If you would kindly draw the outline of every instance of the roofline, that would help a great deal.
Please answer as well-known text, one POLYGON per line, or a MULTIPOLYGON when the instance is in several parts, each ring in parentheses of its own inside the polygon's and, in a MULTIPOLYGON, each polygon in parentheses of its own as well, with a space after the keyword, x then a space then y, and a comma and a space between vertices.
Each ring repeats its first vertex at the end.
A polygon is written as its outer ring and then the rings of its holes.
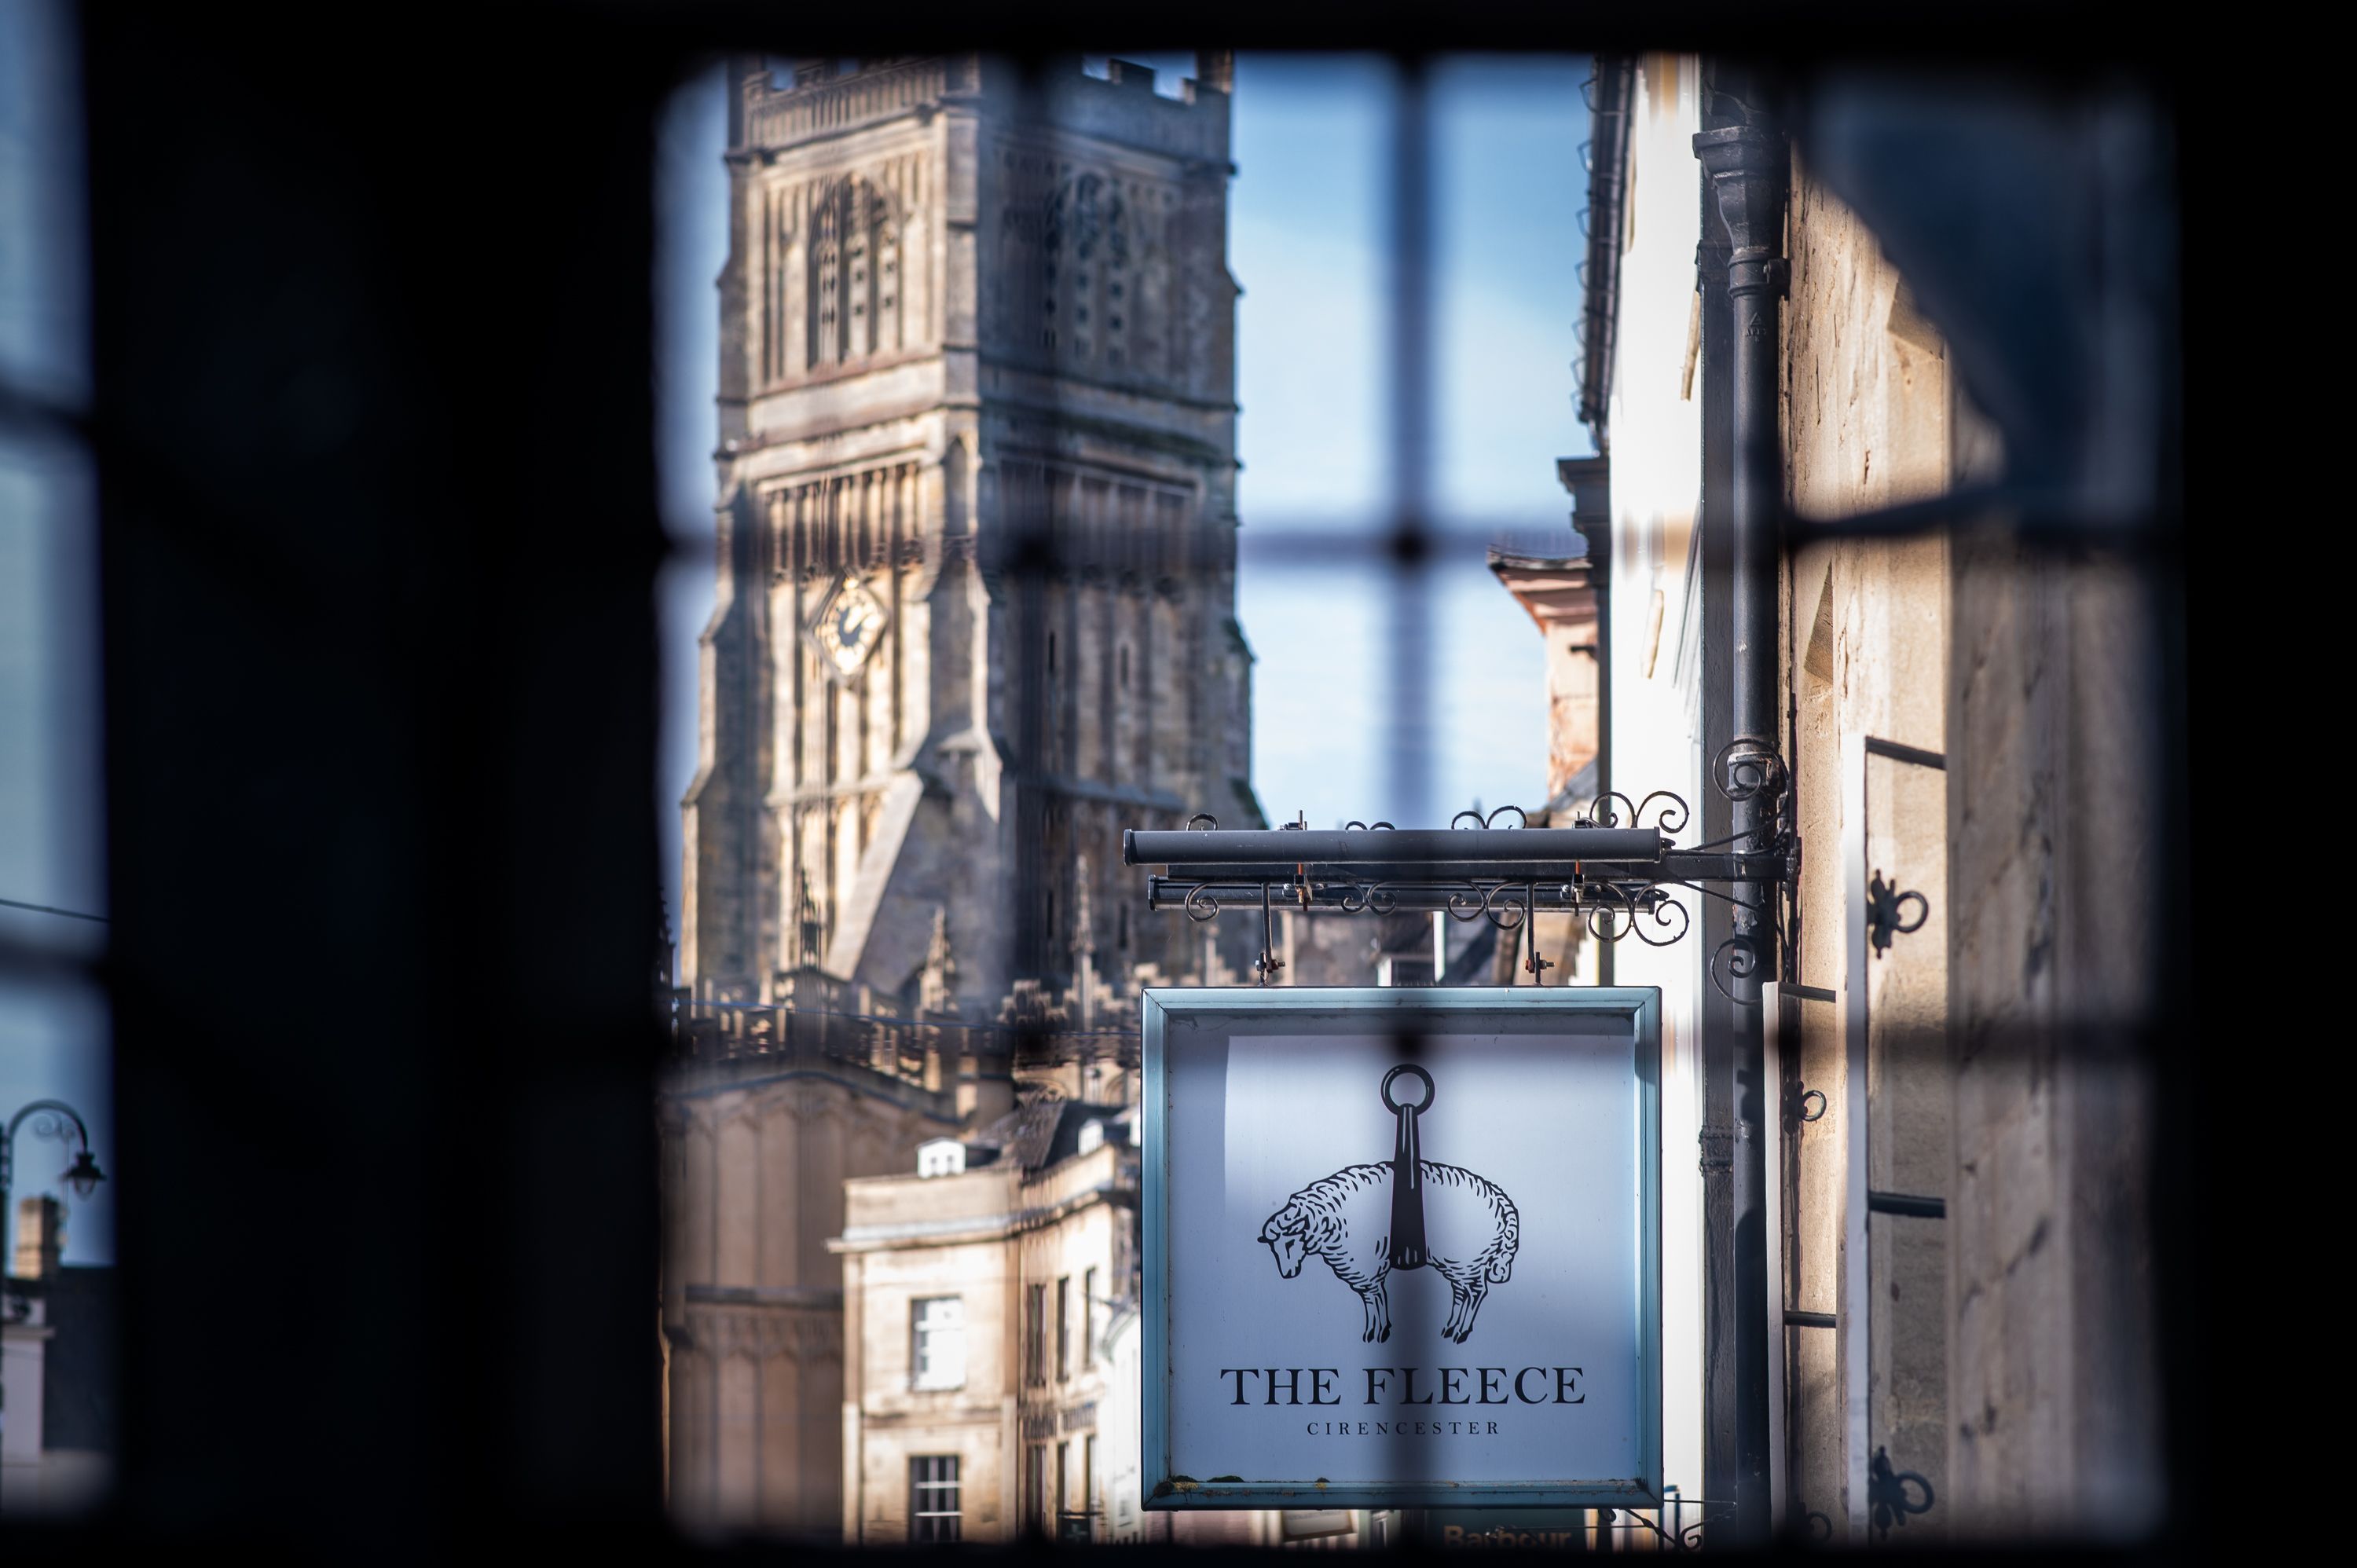
POLYGON ((1630 112, 1632 96, 1635 56, 1598 54, 1593 60, 1587 222, 1587 254, 1585 262, 1578 417, 1589 429, 1598 453, 1606 451, 1619 298, 1620 238, 1623 226, 1630 112))

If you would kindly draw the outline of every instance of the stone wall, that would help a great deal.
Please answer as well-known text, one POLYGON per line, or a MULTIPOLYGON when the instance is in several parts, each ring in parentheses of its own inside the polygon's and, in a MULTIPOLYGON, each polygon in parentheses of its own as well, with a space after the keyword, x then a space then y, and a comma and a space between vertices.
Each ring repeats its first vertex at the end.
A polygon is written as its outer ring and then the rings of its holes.
MULTIPOLYGON (((1945 880, 1945 788, 1940 771, 1867 752, 1867 737, 1938 755, 1945 738, 1948 559, 1943 539, 1812 542, 1789 553, 1784 584, 1783 692, 1803 860, 1794 952, 1800 983, 1836 1000, 1800 1002, 1788 1010, 1795 1082, 1827 1093, 1823 1118, 1788 1131, 1787 1303, 1803 1311, 1837 1314, 1839 1326, 1787 1331, 1788 1455, 1795 1509, 1826 1514, 1839 1537, 1852 1537, 1866 1508, 1846 1429, 1846 1357, 1863 1357, 1869 1447, 1947 1490, 1945 1239, 1941 1220, 1872 1215, 1864 1294, 1846 1297, 1844 1223, 1848 1169, 1864 1132, 1871 1188, 1942 1197, 1948 1187, 1950 1096, 1943 1049, 1946 950, 1936 921, 1877 957, 1858 952, 1851 922, 1865 881, 1878 873, 1911 889, 1945 880), (1850 1081, 1850 1064, 1862 1059, 1869 1084, 1850 1081), (1850 1308, 1870 1302, 1863 1325, 1850 1308)), ((1792 505, 1807 516, 1835 518, 1948 489, 1950 371, 1943 344, 1910 307, 1905 285, 1867 227, 1796 164, 1788 223, 1792 289, 1787 310, 1783 418, 1792 505)), ((1913 1538, 1940 1538, 1950 1516, 1941 1511, 1909 1523, 1913 1538)))
POLYGON ((692 1529, 747 1528, 832 1540, 841 1527, 840 1416, 845 1361, 842 1272, 827 1243, 843 1230, 845 1179, 912 1168, 916 1144, 954 1125, 946 1099, 840 1061, 803 1066, 757 1058, 675 1075, 658 1114, 664 1164, 664 1331, 669 1348, 670 1498, 674 1517, 692 1529))
POLYGON ((1951 683, 1952 985, 1957 1120, 1951 1399, 1956 1434, 1953 1499, 1963 1529, 2132 1540, 2161 1518, 2160 1420, 2149 1196, 2153 1111, 2144 1010, 2156 988, 2146 927, 2159 886, 2152 853, 2158 758, 2151 755, 2159 653, 2137 575, 2115 563, 2035 556, 2005 539, 1972 535, 1958 542, 1951 683))
MULTIPOLYGON (((1226 270, 1227 93, 1208 86, 1166 100, 1140 72, 1091 80, 1062 60, 1034 79, 974 59, 888 61, 840 77, 815 67, 790 88, 754 70, 738 81, 731 123, 732 253, 723 278, 719 596, 704 644, 702 764, 686 802, 683 975, 703 999, 764 1001, 778 971, 811 963, 892 996, 914 983, 937 912, 947 912, 960 1009, 987 1018, 1017 978, 1065 975, 1084 856, 1101 969, 1118 973, 1144 961, 1187 978, 1203 963, 1189 934, 1137 918, 1135 881, 1118 864, 1121 828, 1177 826, 1200 810, 1234 827, 1258 822, 1248 779, 1251 650, 1234 619, 1234 285, 1226 270)), ((1247 935, 1222 932, 1230 966, 1244 962, 1247 935)))
POLYGON ((850 1184, 843 1260, 848 1340, 853 1349, 841 1404, 845 1463, 843 1539, 846 1544, 897 1544, 909 1541, 910 1459, 919 1455, 958 1458, 963 1539, 985 1541, 1014 1539, 1015 1401, 1020 1364, 1018 1279, 1005 1221, 1015 1207, 1016 1171, 995 1167, 927 1180, 902 1173, 850 1184), (956 1389, 920 1390, 913 1378, 914 1303, 943 1295, 962 1301, 965 1325, 965 1377, 956 1389), (902 1241, 885 1240, 896 1231, 912 1232, 902 1241))
MULTIPOLYGON (((1907 1526, 1910 1538, 2136 1533, 2158 1519, 2158 1438, 2147 1215, 2149 1079, 2135 1051, 2144 997, 2155 766, 2149 748, 2158 653, 2136 575, 2102 561, 2063 563, 1996 535, 1807 543, 1787 559, 1784 666, 1803 860, 1797 979, 1835 999, 1791 1009, 1798 1084, 1839 1087, 1820 1121, 1789 1131, 1788 1304, 1845 1314, 1841 1186, 1856 1116, 1866 1107, 1869 1187, 1944 1199, 1946 1220, 1870 1216, 1867 1448, 1933 1482, 1937 1506, 1907 1526), (1874 876, 1927 897, 1924 928, 1878 953, 1863 940, 1858 906, 1874 876), (1944 768, 1869 752, 1867 736, 1936 756, 1944 768), (1846 1076, 1863 1058, 1871 1103, 1846 1076), (1846 1036, 1864 1019, 1861 1059, 1846 1036)), ((1796 165, 1787 243, 1792 264, 1784 413, 1792 503, 1803 515, 1831 518, 1943 491, 2002 471, 1992 438, 1955 383, 1943 346, 1866 227, 1796 165)), ((1839 1329, 1788 1332, 1789 1451, 1797 1502, 1846 1525, 1862 1516, 1859 1455, 1845 1452, 1842 1360, 1860 1326, 1845 1315, 1839 1329)))

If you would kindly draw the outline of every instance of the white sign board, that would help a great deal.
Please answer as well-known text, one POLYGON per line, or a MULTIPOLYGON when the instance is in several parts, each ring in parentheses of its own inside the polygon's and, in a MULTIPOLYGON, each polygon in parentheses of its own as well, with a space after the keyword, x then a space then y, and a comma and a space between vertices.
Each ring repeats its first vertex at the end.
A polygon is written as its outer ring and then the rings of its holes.
POLYGON ((1444 1506, 1650 1506, 1660 1498, 1659 1163, 1660 1002, 1655 989, 1154 989, 1145 993, 1146 1506, 1150 1509, 1444 1506))

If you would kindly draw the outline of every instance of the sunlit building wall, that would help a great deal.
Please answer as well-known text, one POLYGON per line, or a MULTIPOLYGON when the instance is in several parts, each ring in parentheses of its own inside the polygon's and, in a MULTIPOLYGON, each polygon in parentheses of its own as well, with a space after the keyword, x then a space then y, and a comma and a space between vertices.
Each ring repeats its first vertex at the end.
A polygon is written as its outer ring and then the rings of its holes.
MULTIPOLYGON (((1699 323, 1694 275, 1701 187, 1690 139, 1698 125, 1698 63, 1687 56, 1653 56, 1641 62, 1634 84, 1609 426, 1611 489, 1610 763, 1612 787, 1638 801, 1653 789, 1672 790, 1697 811, 1682 841, 1698 842, 1703 789, 1700 560, 1694 549, 1702 479, 1696 354, 1699 323)), ((1674 1152, 1694 1149, 1700 1126, 1698 1001, 1705 980, 1701 898, 1684 892, 1691 933, 1677 944, 1655 949, 1631 937, 1617 943, 1612 959, 1615 982, 1663 989, 1663 1247, 1664 1477, 1687 1497, 1702 1497, 1702 1191, 1695 1162, 1674 1152)))
MULTIPOLYGON (((1790 293, 1780 307, 1725 300, 1727 238, 1691 138, 1760 112, 1705 81, 1704 61, 1651 55, 1634 65, 1609 425, 1613 514, 1611 783, 1632 799, 1665 788, 1703 808, 1725 719, 1707 716, 1727 647, 1725 481, 1706 466, 1733 438, 1713 333, 1779 335, 1774 438, 1791 514, 1780 563, 1775 746, 1789 771, 1801 862, 1763 1013, 1768 1041, 1769 1319, 1735 1327, 1770 1339, 1771 1506, 1778 1524, 1813 1538, 1867 1544, 1901 1516, 1916 1542, 2049 1533, 2123 1539, 2153 1525, 2160 1501, 2148 1151, 2153 1086, 2135 1033, 2156 984, 2137 890, 2161 788, 2151 764, 2158 652, 2150 601, 2127 562, 2025 545, 2004 519, 1961 510, 1954 529, 1846 520, 2006 478, 2005 446, 1966 391, 1956 350, 1890 259, 1891 242, 1843 201, 1795 138, 1781 234, 1790 293)), ((1666 949, 1620 942, 1615 978, 1664 988, 1666 1059, 1664 1247, 1666 1472, 1687 1498, 1703 1493, 1705 1289, 1699 1162, 1699 1022, 1726 1010, 1706 972, 1715 944, 1693 938, 1666 949)), ((1698 808, 1682 842, 1709 836, 1698 808)), ((1708 906, 1688 897, 1696 936, 1708 906)))

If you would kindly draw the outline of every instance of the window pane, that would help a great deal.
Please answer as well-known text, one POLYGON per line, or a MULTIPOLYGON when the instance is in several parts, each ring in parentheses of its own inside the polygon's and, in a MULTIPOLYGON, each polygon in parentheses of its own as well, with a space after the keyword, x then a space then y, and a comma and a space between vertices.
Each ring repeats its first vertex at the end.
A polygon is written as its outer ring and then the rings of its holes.
POLYGON ((936 1390, 962 1388, 965 1380, 965 1328, 964 1304, 962 1297, 924 1298, 912 1303, 912 1380, 917 1388, 936 1390))
POLYGON ((1045 1284, 1031 1284, 1027 1294, 1024 1351, 1026 1381, 1034 1386, 1045 1383, 1045 1284))
POLYGON ((960 1470, 958 1456, 913 1456, 910 1461, 909 1539, 914 1541, 948 1541, 962 1539, 960 1470))
POLYGON ((1092 1267, 1084 1272, 1082 1287, 1085 1337, 1082 1352, 1083 1365, 1092 1365, 1098 1360, 1099 1322, 1101 1285, 1100 1272, 1092 1267))

